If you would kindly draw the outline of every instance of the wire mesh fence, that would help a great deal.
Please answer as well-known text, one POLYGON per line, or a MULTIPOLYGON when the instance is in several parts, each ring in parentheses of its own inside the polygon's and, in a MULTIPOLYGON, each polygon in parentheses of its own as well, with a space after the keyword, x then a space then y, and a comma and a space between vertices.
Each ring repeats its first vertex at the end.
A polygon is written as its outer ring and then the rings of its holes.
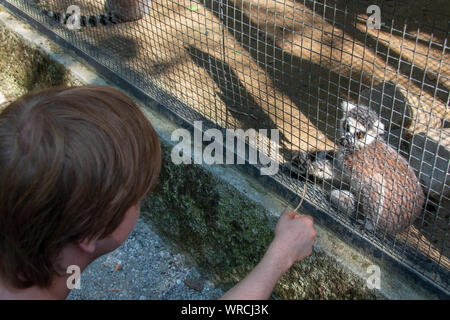
POLYGON ((432 0, 426 1, 264 0, 6 0, 189 122, 205 118, 221 129, 278 129, 280 150, 275 156, 282 169, 272 177, 300 195, 306 183, 306 199, 405 264, 446 290, 450 290, 450 174, 450 116, 449 109, 450 67, 448 38, 450 11, 446 1, 432 0))

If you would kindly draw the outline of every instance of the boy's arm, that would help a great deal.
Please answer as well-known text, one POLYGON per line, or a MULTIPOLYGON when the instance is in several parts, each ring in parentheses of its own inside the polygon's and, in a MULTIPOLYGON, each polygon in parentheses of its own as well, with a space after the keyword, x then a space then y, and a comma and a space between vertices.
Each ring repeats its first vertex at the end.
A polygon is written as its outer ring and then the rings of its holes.
POLYGON ((278 280, 292 265, 295 262, 303 259, 311 254, 316 232, 313 227, 313 220, 310 216, 300 215, 288 210, 283 213, 278 222, 275 231, 275 237, 263 258, 257 266, 253 269, 249 275, 226 293, 221 299, 230 300, 256 300, 269 298, 278 280))

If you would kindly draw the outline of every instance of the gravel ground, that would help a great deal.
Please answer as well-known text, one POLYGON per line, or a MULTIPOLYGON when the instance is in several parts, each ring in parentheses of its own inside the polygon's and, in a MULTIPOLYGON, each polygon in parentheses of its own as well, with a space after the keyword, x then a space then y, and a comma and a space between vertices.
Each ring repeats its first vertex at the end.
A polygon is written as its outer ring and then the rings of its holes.
POLYGON ((215 288, 213 283, 205 278, 195 267, 188 263, 186 258, 182 254, 176 253, 159 237, 149 224, 140 219, 125 243, 119 248, 111 253, 100 258, 92 263, 81 275, 81 290, 73 289, 67 299, 72 300, 123 300, 134 299, 145 300, 149 299, 186 300, 194 300, 217 299, 222 295, 221 289, 215 288))

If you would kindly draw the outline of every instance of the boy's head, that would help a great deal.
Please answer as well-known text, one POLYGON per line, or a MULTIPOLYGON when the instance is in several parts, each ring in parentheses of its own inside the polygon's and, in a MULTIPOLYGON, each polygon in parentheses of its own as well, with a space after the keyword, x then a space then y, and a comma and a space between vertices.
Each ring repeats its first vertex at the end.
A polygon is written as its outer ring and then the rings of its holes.
POLYGON ((100 86, 84 86, 67 88, 56 88, 29 94, 10 104, 0 115, 0 278, 13 287, 24 288, 35 285, 41 287, 49 286, 53 275, 58 272, 58 257, 65 246, 91 239, 102 239, 112 234, 124 220, 125 213, 137 205, 141 198, 153 190, 156 184, 161 164, 160 146, 156 133, 144 114, 128 96, 113 88, 100 86))

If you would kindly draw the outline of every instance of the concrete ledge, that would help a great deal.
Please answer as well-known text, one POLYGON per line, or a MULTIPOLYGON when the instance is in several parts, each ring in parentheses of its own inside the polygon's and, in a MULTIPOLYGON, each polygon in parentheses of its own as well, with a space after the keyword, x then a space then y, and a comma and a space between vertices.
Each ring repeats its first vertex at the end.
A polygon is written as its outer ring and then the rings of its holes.
MULTIPOLYGON (((215 275, 217 284, 233 283, 244 277, 262 256, 273 235, 273 229, 277 219, 284 209, 292 205, 278 195, 264 187, 257 179, 242 173, 237 166, 225 166, 175 165, 170 161, 170 151, 174 144, 170 139, 171 134, 180 125, 159 112, 162 108, 155 101, 138 99, 134 91, 125 90, 129 95, 133 96, 154 126, 161 140, 164 162, 159 185, 155 191, 146 201, 147 214, 146 219, 155 226, 160 234, 189 255, 205 270, 215 275)), ((436 299, 445 296, 417 279, 411 272, 403 272, 382 257, 371 257, 359 247, 345 241, 327 226, 315 223, 318 237, 313 255, 293 267, 280 281, 275 290, 276 297, 287 299, 436 299), (381 290, 369 290, 366 285, 367 269, 371 265, 378 265, 381 270, 381 290)), ((117 87, 117 83, 107 81, 84 61, 31 28, 0 7, 0 29, 4 32, 11 32, 22 40, 24 44, 50 58, 68 72, 70 81, 66 84, 96 84, 117 87)), ((306 205, 304 213, 317 216, 323 214, 306 205)))

